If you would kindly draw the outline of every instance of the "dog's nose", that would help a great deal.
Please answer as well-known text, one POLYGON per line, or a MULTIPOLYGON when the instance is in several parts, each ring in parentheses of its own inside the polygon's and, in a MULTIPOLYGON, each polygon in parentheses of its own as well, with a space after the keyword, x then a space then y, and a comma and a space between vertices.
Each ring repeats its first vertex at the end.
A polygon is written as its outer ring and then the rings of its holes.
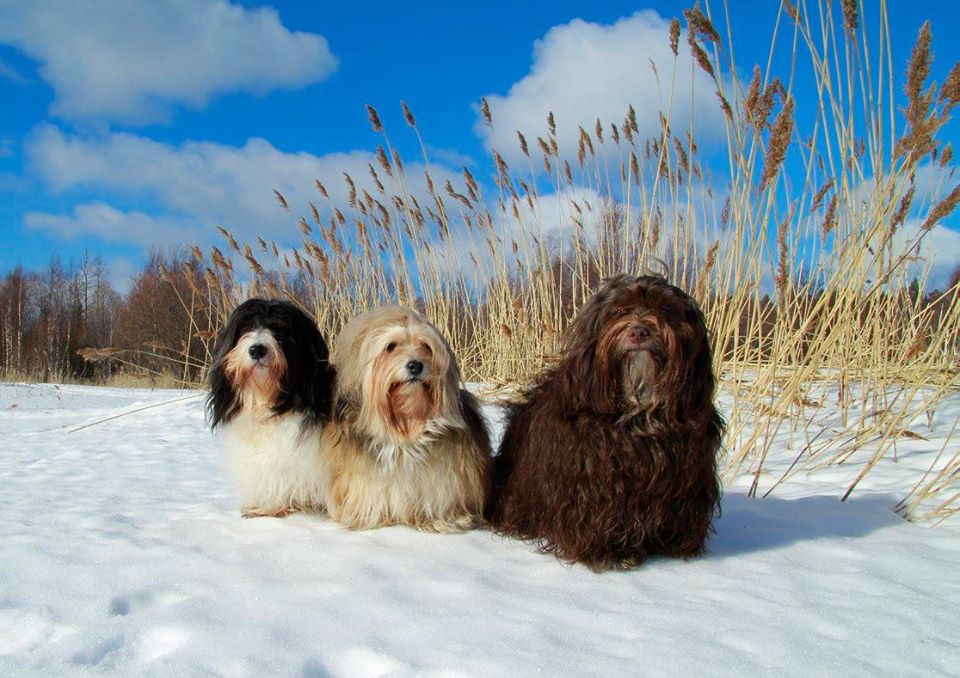
POLYGON ((406 363, 406 368, 412 376, 418 376, 422 373, 424 365, 421 361, 415 360, 411 360, 406 363))
POLYGON ((255 344, 250 347, 248 352, 250 356, 253 360, 258 360, 262 358, 267 354, 268 350, 264 345, 260 344, 255 344))
POLYGON ((649 337, 651 332, 646 327, 640 326, 633 326, 629 332, 629 338, 637 342, 639 342, 649 337))

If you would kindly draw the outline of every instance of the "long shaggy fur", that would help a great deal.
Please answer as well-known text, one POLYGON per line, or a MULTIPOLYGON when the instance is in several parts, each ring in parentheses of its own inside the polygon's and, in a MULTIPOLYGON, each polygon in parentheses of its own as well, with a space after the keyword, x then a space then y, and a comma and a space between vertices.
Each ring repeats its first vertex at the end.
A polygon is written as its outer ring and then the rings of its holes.
POLYGON ((219 336, 208 381, 207 415, 212 428, 222 430, 229 468, 244 503, 242 511, 245 516, 282 516, 298 510, 323 510, 323 477, 319 454, 322 429, 330 415, 333 373, 328 361, 328 348, 314 322, 301 310, 289 302, 251 299, 237 307, 219 336))
POLYGON ((323 436, 322 455, 328 475, 326 505, 331 517, 352 528, 363 529, 400 523, 431 531, 456 531, 471 528, 481 515, 489 487, 491 458, 489 438, 475 398, 460 387, 460 375, 455 358, 442 335, 415 310, 389 305, 363 314, 350 321, 339 338, 332 358, 337 374, 333 417, 323 436))
POLYGON ((715 382, 703 313, 689 296, 660 277, 622 275, 609 280, 591 298, 568 329, 560 361, 508 411, 508 424, 495 462, 494 485, 487 512, 493 528, 504 534, 537 541, 542 549, 566 561, 581 562, 598 571, 637 566, 653 553, 686 558, 704 553, 720 494, 715 466, 724 424, 713 403, 715 382))

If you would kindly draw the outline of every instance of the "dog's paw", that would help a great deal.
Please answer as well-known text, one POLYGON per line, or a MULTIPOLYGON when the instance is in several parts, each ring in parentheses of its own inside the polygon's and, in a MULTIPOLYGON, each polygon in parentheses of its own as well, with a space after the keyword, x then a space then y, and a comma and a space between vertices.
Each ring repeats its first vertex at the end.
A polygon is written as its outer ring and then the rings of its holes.
POLYGON ((415 526, 422 531, 437 533, 459 533, 473 529, 479 525, 480 521, 477 517, 469 515, 463 515, 459 516, 455 516, 445 519, 440 519, 415 526))
POLYGON ((291 508, 266 508, 254 506, 246 506, 241 509, 241 516, 246 519, 262 517, 270 517, 281 518, 286 517, 296 512, 296 510, 291 508))
POLYGON ((607 555, 593 556, 584 558, 581 562, 595 573, 601 573, 611 571, 622 571, 635 569, 643 564, 646 560, 646 554, 635 554, 628 556, 615 555, 611 554, 607 555))

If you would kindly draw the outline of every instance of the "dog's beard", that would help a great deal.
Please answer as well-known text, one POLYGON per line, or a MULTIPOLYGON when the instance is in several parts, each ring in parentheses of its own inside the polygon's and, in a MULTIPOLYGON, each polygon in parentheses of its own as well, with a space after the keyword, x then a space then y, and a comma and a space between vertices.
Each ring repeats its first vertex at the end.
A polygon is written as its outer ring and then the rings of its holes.
POLYGON ((239 384, 235 387, 245 405, 253 409, 267 410, 274 407, 281 392, 281 388, 279 371, 276 366, 266 367, 259 365, 254 365, 241 371, 238 378, 239 384))
POLYGON ((604 328, 597 346, 598 368, 606 372, 614 383, 619 382, 619 396, 630 410, 644 409, 653 405, 658 368, 653 352, 655 341, 648 339, 640 341, 629 336, 630 329, 635 326, 635 320, 628 316, 610 323, 604 328))
POLYGON ((657 364, 654 357, 649 351, 642 349, 627 351, 622 355, 621 395, 626 403, 633 409, 638 410, 651 409, 656 403, 656 383, 658 372, 657 364))
POLYGON ((254 389, 259 394, 261 398, 272 401, 279 395, 280 387, 276 366, 265 366, 258 364, 251 367, 247 372, 246 387, 254 389))
POLYGON ((372 407, 367 411, 375 417, 375 429, 379 429, 395 442, 414 442, 429 428, 432 421, 439 416, 444 400, 442 390, 445 376, 442 361, 440 365, 422 351, 400 347, 395 350, 380 353, 371 363, 364 385, 365 399, 372 407), (415 362, 417 369, 410 369, 415 362))
POLYGON ((436 399, 434 393, 434 387, 430 382, 418 380, 409 380, 392 384, 387 391, 383 400, 382 415, 391 428, 405 438, 415 438, 421 433, 426 424, 436 414, 436 399))
POLYGON ((282 381, 286 368, 286 364, 279 346, 272 335, 260 333, 248 333, 240 338, 232 350, 227 354, 224 367, 227 376, 246 409, 267 411, 275 405, 282 389, 282 381), (248 352, 251 345, 259 342, 268 346, 268 352, 261 361, 251 359, 248 352))

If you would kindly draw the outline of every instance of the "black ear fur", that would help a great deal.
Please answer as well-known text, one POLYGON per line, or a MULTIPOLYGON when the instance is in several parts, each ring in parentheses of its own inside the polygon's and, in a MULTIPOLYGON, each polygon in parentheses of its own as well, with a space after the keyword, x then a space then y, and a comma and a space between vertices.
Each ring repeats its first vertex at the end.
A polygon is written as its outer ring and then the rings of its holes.
POLYGON ((272 410, 277 414, 295 411, 309 416, 313 424, 323 424, 330 418, 334 370, 329 363, 329 353, 327 345, 312 319, 299 309, 288 302, 269 302, 282 327, 287 326, 289 331, 273 330, 287 359, 288 366, 281 395, 272 410))
POLYGON ((224 328, 218 333, 211 365, 207 374, 208 395, 206 401, 206 415, 209 425, 213 428, 230 421, 239 411, 240 403, 238 395, 224 372, 224 360, 239 336, 239 327, 256 300, 249 300, 235 309, 224 328))
POLYGON ((214 364, 210 369, 208 377, 208 394, 206 404, 206 417, 211 429, 228 422, 235 416, 239 409, 239 400, 229 380, 224 373, 221 364, 214 364))

